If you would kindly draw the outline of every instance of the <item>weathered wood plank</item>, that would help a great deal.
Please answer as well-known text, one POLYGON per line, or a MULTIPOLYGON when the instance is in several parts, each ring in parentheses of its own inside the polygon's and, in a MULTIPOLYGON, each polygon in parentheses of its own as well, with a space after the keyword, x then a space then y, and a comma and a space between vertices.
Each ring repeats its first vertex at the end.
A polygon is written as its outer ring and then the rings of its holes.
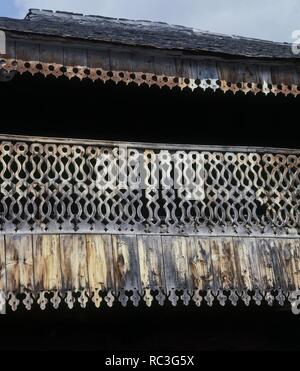
POLYGON ((6 292, 6 267, 5 250, 5 245, 4 236, 0 236, 0 290, 6 292))
POLYGON ((232 78, 234 79, 233 83, 244 82, 256 83, 258 82, 258 78, 257 67, 252 63, 246 63, 240 64, 242 63, 237 63, 234 69, 235 74, 235 78, 233 75, 232 78))
POLYGON ((87 257, 86 242, 85 235, 77 235, 74 234, 70 235, 61 235, 60 238, 61 265, 62 275, 62 288, 67 291, 69 290, 76 291, 74 292, 84 289, 88 289, 88 278, 87 261, 87 257))
POLYGON ((300 243, 299 239, 293 239, 291 241, 293 248, 292 266, 292 272, 294 279, 295 285, 295 289, 300 289, 300 243))
POLYGON ((113 290, 114 288, 113 274, 112 253, 112 243, 110 235, 86 235, 87 262, 88 268, 89 286, 91 291, 101 290, 104 291, 113 290))
POLYGON ((282 65, 274 65, 269 69, 271 70, 272 82, 275 84, 283 84, 287 85, 298 84, 299 80, 299 76, 296 69, 294 65, 290 65, 286 66, 282 65))
POLYGON ((159 288, 165 287, 165 280, 163 268, 163 256, 161 238, 160 236, 151 236, 143 235, 137 237, 138 249, 139 262, 141 281, 142 289, 148 289, 155 290, 159 288))
POLYGON ((39 61, 39 44, 32 42, 16 41, 16 59, 19 59, 25 61, 39 61))
POLYGON ((215 62, 210 60, 200 60, 186 59, 182 59, 181 63, 181 67, 177 63, 177 71, 176 76, 183 76, 188 78, 199 79, 219 79, 217 67, 215 62))
POLYGON ((232 238, 220 238, 219 250, 220 264, 222 288, 225 290, 233 289, 237 287, 237 281, 236 268, 234 256, 234 250, 232 238))
POLYGON ((114 266, 115 280, 116 290, 123 289, 128 291, 132 290, 136 290, 141 291, 141 284, 139 266, 138 262, 137 241, 136 236, 124 235, 119 236, 115 235, 112 236, 113 248, 113 256, 114 266))
POLYGON ((252 238, 234 238, 233 241, 234 245, 235 263, 237 275, 237 284, 239 288, 247 290, 251 290, 260 289, 265 290, 266 287, 265 282, 261 282, 260 262, 257 251, 256 239, 252 238))
POLYGON ((16 59, 16 42, 13 40, 11 40, 7 39, 6 44, 6 57, 10 59, 16 59))
POLYGON ((155 69, 155 59, 154 55, 147 54, 143 54, 139 52, 140 53, 134 53, 130 61, 131 67, 131 71, 136 72, 154 73, 155 69))
POLYGON ((64 50, 64 65, 67 66, 87 66, 87 51, 84 49, 79 49, 75 48, 65 47, 64 50))
POLYGON ((108 49, 98 50, 89 49, 88 51, 87 49, 87 63, 88 67, 93 68, 101 68, 107 71, 111 70, 110 65, 110 53, 108 49))
POLYGON ((249 253, 247 250, 249 245, 249 241, 245 239, 233 238, 234 253, 235 257, 236 274, 237 288, 241 290, 252 290, 251 269, 249 263, 249 253))
POLYGON ((236 271, 236 267, 234 253, 234 248, 232 238, 227 238, 211 238, 211 244, 212 264, 213 268, 214 284, 213 283, 214 290, 224 289, 225 290, 229 290, 237 287, 236 271))
POLYGON ((267 240, 265 239, 258 239, 260 238, 256 239, 257 253, 259 258, 260 266, 261 277, 260 278, 260 284, 264 286, 267 290, 271 290, 274 289, 275 285, 275 277, 272 259, 272 254, 271 247, 267 240))
POLYGON ((6 263, 7 285, 7 290, 14 293, 21 292, 19 293, 26 292, 34 290, 33 264, 32 236, 23 235, 23 236, 10 235, 6 237, 6 263))
POLYGON ((215 291, 220 289, 222 286, 222 277, 220 263, 220 248, 219 246, 220 242, 218 238, 212 238, 210 242, 211 246, 211 255, 213 270, 213 288, 215 291))
POLYGON ((295 246, 296 240, 290 239, 279 239, 277 242, 280 264, 283 268, 282 273, 287 286, 286 287, 287 290, 295 290, 297 286, 297 278, 294 271, 294 264, 295 250, 297 247, 295 246))
POLYGON ((64 56, 63 47, 58 45, 44 44, 40 43, 40 62, 49 63, 54 63, 58 64, 63 65, 64 61, 64 56))
POLYGON ((61 267, 59 237, 58 235, 34 235, 33 238, 33 245, 34 267, 34 273, 35 291, 43 291, 60 290, 62 286, 61 267))
POLYGON ((271 69, 269 65, 263 64, 255 64, 254 67, 256 71, 257 78, 257 82, 261 84, 262 84, 265 82, 268 84, 272 84, 274 83, 272 78, 271 69))
POLYGON ((137 236, 138 254, 139 262, 139 266, 141 281, 141 286, 144 296, 144 300, 149 307, 151 306, 154 297, 153 292, 160 293, 156 296, 161 305, 164 302, 160 300, 163 296, 159 295, 164 291, 166 286, 163 265, 163 259, 162 242, 160 236, 154 236, 143 235, 137 236))
POLYGON ((162 239, 164 255, 164 267, 166 279, 166 286, 168 292, 175 289, 180 290, 191 289, 193 285, 191 278, 189 275, 188 263, 187 248, 187 240, 185 237, 173 236, 163 236, 162 239))
MULTIPOLYGON (((128 52, 119 52, 115 50, 110 50, 109 54, 110 64, 110 70, 115 71, 130 71, 128 72, 134 71, 132 68, 132 60, 134 59, 134 55, 132 53, 128 52)), ((134 72, 138 72, 137 70, 134 72)))
POLYGON ((251 64, 240 64, 232 62, 224 62, 218 61, 217 63, 219 74, 220 79, 229 82, 233 83, 246 82, 251 82, 255 83, 258 82, 257 69, 251 64))
POLYGON ((176 63, 174 58, 173 57, 156 55, 154 58, 153 65, 155 74, 159 75, 176 76, 176 63))
POLYGON ((193 281, 193 289, 206 290, 213 290, 213 269, 211 256, 210 243, 210 238, 194 237, 188 238, 188 255, 189 271, 193 281))
POLYGON ((285 245, 284 241, 277 239, 270 239, 266 242, 268 242, 270 249, 271 257, 272 261, 272 265, 274 277, 274 289, 281 289, 285 291, 288 289, 288 282, 286 266, 286 259, 282 259, 282 257, 280 253, 281 244, 283 243, 284 245, 284 249, 289 248, 285 245))

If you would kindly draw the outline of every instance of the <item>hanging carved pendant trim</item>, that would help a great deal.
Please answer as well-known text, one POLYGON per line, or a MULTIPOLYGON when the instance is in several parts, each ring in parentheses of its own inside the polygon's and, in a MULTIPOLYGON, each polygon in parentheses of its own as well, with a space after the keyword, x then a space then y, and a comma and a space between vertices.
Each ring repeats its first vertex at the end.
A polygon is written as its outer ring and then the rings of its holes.
POLYGON ((32 292, 20 293, 9 292, 5 295, 1 293, 0 308, 0 315, 8 305, 13 312, 22 308, 29 310, 37 306, 43 311, 50 308, 57 309, 64 307, 70 309, 77 307, 84 309, 91 306, 101 308, 105 305, 109 307, 120 305, 123 307, 145 305, 150 308, 153 305, 172 305, 170 306, 184 305, 209 306, 207 307, 231 305, 235 306, 240 305, 249 306, 253 304, 260 306, 265 303, 270 306, 277 305, 281 306, 290 305, 292 312, 296 315, 300 313, 300 291, 290 292, 283 292, 282 290, 265 292, 257 290, 253 291, 221 290, 212 291, 188 290, 174 290, 168 293, 164 293, 159 290, 154 290, 149 293, 134 291, 127 291, 121 290, 117 292, 101 292, 97 291, 89 293, 85 289, 74 292, 70 291, 66 292, 56 291, 41 291, 36 294, 32 292))
MULTIPOLYGON (((243 81, 235 83, 228 81, 215 79, 210 77, 199 79, 194 79, 181 76, 176 76, 158 75, 154 73, 120 71, 108 71, 101 68, 91 68, 87 66, 66 66, 54 63, 47 63, 36 61, 27 61, 2 58, 0 62, 0 69, 9 73, 16 71, 22 74, 27 72, 33 75, 37 74, 41 74, 46 77, 50 75, 57 77, 65 76, 70 79, 76 77, 81 80, 86 78, 94 81, 99 80, 105 83, 110 80, 117 84, 121 82, 127 84, 134 83, 139 86, 143 84, 150 86, 154 85, 161 88, 165 86, 171 89, 175 87, 182 89, 187 88, 193 91, 198 88, 205 90, 209 89, 213 91, 221 90, 225 93, 230 91, 234 94, 241 92, 245 94, 251 93, 255 95, 261 93, 266 95, 271 94, 276 95, 280 93, 286 96, 290 94, 296 97, 300 92, 299 86, 294 84, 290 85, 284 83, 278 84, 270 84, 265 81, 261 84, 251 81, 243 81)), ((4 76, 4 81, 8 80, 8 76, 4 76)))
POLYGON ((195 237, 144 235, 62 234, 64 235, 6 235, 0 237, 0 313, 8 306, 14 311, 22 307, 28 310, 37 305, 43 310, 50 307, 56 309, 62 306, 72 309, 79 306, 82 308, 120 305, 124 307, 129 305, 138 306, 166 305, 173 306, 181 305, 212 306, 216 304, 222 306, 229 304, 235 306, 243 304, 247 306, 251 304, 262 305, 291 305, 294 314, 300 313, 300 239, 278 239, 202 237, 195 237))

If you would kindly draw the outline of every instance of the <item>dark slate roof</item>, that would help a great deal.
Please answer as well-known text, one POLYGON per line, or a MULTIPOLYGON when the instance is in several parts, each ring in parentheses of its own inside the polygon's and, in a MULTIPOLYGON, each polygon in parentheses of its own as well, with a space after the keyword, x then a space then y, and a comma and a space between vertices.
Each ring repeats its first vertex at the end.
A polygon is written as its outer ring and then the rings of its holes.
POLYGON ((276 43, 274 42, 229 35, 217 34, 177 25, 170 25, 162 22, 136 21, 124 19, 117 19, 100 16, 86 15, 63 12, 55 12, 47 10, 39 11, 41 10, 31 9, 24 20, 4 18, 0 18, 0 29, 7 31, 13 31, 34 34, 60 37, 103 42, 126 45, 130 45, 172 50, 178 50, 196 53, 217 53, 247 57, 284 59, 291 58, 300 58, 291 52, 291 44, 287 43, 276 43))

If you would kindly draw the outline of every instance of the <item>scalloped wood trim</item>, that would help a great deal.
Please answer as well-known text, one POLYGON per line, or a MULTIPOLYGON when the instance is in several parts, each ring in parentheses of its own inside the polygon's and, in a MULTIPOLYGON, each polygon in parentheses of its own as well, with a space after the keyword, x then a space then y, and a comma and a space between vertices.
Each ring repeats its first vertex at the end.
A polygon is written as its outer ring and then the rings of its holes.
POLYGON ((72 309, 79 306, 84 309, 89 305, 99 308, 105 305, 111 307, 118 304, 126 308, 130 304, 136 307, 142 304, 151 307, 154 302, 162 306, 168 302, 173 306, 180 304, 212 307, 214 305, 218 305, 223 307, 230 304, 234 306, 241 305, 249 306, 252 303, 259 306, 266 302, 269 306, 278 305, 283 306, 289 303, 294 314, 299 314, 300 296, 300 291, 294 291, 288 292, 280 290, 272 291, 270 290, 266 291, 256 290, 252 291, 246 290, 211 290, 203 291, 198 289, 192 290, 178 290, 174 288, 170 291, 166 293, 162 289, 152 290, 126 290, 122 289, 115 291, 102 291, 98 289, 91 292, 85 289, 73 291, 63 291, 59 290, 51 291, 40 291, 36 293, 27 290, 21 293, 16 293, 10 291, 6 294, 0 291, 0 312, 5 313, 8 305, 13 312, 22 307, 30 311, 33 307, 38 306, 42 310, 49 308, 57 309, 62 306, 72 309))
POLYGON ((193 91, 197 88, 204 90, 210 89, 214 91, 220 90, 225 93, 230 91, 234 94, 241 92, 245 94, 251 93, 255 95, 260 92, 266 95, 271 93, 275 96, 280 93, 286 96, 290 94, 295 97, 300 94, 300 87, 294 84, 290 86, 283 84, 269 84, 266 82, 260 84, 249 81, 245 82, 233 83, 224 80, 210 79, 209 76, 205 79, 193 79, 175 76, 159 75, 152 73, 120 71, 108 71, 101 68, 90 68, 86 66, 65 66, 53 63, 44 63, 36 61, 28 61, 9 59, 2 59, 0 62, 0 67, 7 72, 16 71, 21 74, 28 72, 33 75, 40 73, 45 76, 52 75, 56 77, 65 76, 70 79, 76 77, 81 80, 87 78, 93 81, 100 80, 105 83, 110 80, 116 83, 124 82, 125 84, 134 83, 139 86, 143 84, 150 86, 154 85, 161 88, 165 86, 171 89, 175 87, 182 89, 187 88, 193 91))
POLYGON ((148 235, 141 236, 93 235, 55 235, 19 236, 15 234, 0 237, 0 314, 9 306, 14 311, 21 307, 29 310, 36 304, 43 310, 50 306, 56 309, 62 304, 66 304, 71 309, 75 306, 86 307, 88 303, 98 308, 105 304, 110 307, 119 302, 124 308, 129 304, 136 306, 143 304, 149 307, 154 303, 161 305, 168 303, 174 307, 178 304, 199 306, 203 304, 210 306, 217 304, 222 306, 254 303, 260 305, 264 300, 269 305, 276 303, 283 306, 290 303, 295 314, 300 314, 300 281, 299 248, 298 239, 286 241, 278 239, 265 240, 249 239, 198 238, 169 236, 163 237, 148 235))

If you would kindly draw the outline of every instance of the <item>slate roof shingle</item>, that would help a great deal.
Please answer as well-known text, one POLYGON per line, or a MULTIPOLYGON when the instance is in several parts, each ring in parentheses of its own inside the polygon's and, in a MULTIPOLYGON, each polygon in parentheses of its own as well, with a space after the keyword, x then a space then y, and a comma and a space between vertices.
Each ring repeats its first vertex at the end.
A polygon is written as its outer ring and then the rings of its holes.
POLYGON ((25 19, 0 18, 0 29, 6 31, 19 32, 23 33, 84 40, 96 42, 105 42, 124 45, 146 47, 168 50, 178 50, 198 54, 218 54, 245 57, 276 59, 294 59, 300 56, 292 54, 291 43, 280 43, 256 39, 212 33, 187 27, 158 22, 144 21, 137 21, 104 17, 102 16, 86 15, 64 12, 55 12, 47 10, 30 9, 25 19))

